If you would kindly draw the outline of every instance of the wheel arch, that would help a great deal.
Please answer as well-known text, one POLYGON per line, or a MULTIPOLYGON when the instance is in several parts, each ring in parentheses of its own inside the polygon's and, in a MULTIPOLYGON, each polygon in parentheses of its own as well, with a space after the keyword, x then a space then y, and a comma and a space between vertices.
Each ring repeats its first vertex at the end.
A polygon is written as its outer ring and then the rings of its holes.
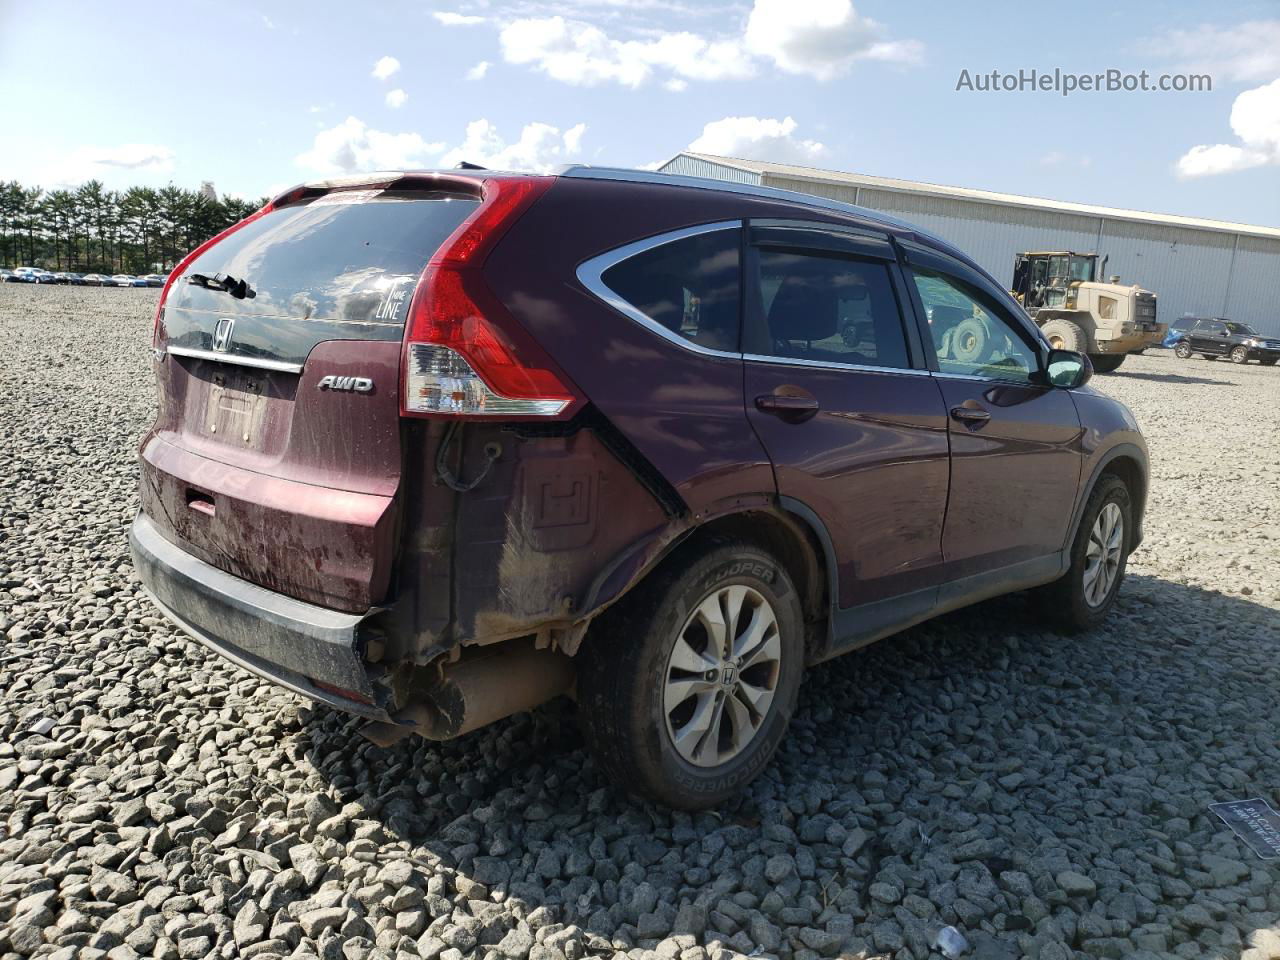
POLYGON ((1083 486, 1078 497, 1070 527, 1070 538, 1064 546, 1069 549, 1080 523, 1085 505, 1097 484, 1103 476, 1117 476, 1129 490, 1134 513, 1134 529, 1130 552, 1142 542, 1143 518, 1149 481, 1146 467, 1147 457, 1137 445, 1129 443, 1120 443, 1107 450, 1094 466, 1087 483, 1083 486))
POLYGON ((806 658, 811 661, 829 644, 831 601, 836 595, 834 549, 824 524, 805 504, 780 496, 777 506, 752 506, 717 515, 701 523, 671 545, 629 589, 633 589, 662 568, 706 547, 714 540, 730 539, 751 544, 767 551, 783 565, 797 590, 806 625, 806 658))

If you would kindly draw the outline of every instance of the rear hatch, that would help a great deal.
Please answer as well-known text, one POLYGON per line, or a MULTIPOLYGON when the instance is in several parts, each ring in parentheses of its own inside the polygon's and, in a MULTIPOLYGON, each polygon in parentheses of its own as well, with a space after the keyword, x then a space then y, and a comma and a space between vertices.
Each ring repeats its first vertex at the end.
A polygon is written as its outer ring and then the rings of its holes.
POLYGON ((480 202, 463 188, 441 190, 366 188, 300 191, 198 252, 176 272, 159 310, 156 335, 159 416, 142 449, 142 507, 164 536, 214 566, 279 593, 331 608, 359 612, 385 599, 394 558, 401 468, 399 394, 401 339, 413 292, 430 257, 480 202))

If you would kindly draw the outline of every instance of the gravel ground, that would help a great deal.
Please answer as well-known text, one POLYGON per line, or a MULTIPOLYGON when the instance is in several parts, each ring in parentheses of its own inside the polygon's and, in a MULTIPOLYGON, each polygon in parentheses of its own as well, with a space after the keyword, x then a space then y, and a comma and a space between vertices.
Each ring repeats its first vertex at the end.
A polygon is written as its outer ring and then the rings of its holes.
POLYGON ((1026 598, 1006 598, 958 613, 811 672, 789 740, 751 792, 717 813, 689 817, 636 804, 605 783, 584 753, 567 705, 552 705, 444 746, 411 741, 383 750, 355 738, 356 723, 236 671, 158 619, 131 572, 124 535, 135 508, 134 450, 154 405, 147 353, 155 291, 0 287, 0 725, 0 956, 431 958, 579 960, 589 955, 727 960, 739 954, 810 960, 831 956, 927 958, 940 926, 961 931, 970 957, 1280 957, 1278 867, 1255 857, 1206 810, 1210 802, 1261 795, 1280 805, 1276 651, 1280 630, 1280 369, 1178 360, 1161 350, 1095 382, 1132 405, 1150 440, 1155 470, 1146 536, 1108 629, 1069 639, 1038 628, 1026 598))

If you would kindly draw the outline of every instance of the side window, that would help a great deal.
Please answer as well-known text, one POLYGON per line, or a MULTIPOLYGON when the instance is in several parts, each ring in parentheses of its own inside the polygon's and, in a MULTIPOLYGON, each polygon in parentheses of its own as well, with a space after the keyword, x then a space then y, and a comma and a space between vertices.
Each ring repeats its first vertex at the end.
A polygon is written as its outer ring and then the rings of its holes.
POLYGON ((765 330, 756 330, 750 353, 812 361, 905 368, 910 366, 899 305, 886 267, 882 262, 760 249, 759 256, 760 291, 765 330))
POLYGON ((735 352, 739 351, 740 230, 724 229, 673 240, 640 252, 606 269, 600 279, 616 296, 670 333, 708 349, 735 352))
POLYGON ((983 296, 963 282, 943 274, 918 269, 913 275, 928 321, 930 335, 937 354, 940 372, 1026 382, 1039 368, 1038 352, 983 296))

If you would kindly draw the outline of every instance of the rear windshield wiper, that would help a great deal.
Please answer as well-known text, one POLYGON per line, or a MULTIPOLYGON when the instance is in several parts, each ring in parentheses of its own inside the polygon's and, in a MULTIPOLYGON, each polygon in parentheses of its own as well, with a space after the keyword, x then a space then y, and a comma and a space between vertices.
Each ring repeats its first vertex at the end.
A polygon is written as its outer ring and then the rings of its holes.
POLYGON ((209 289, 223 291, 238 299, 254 298, 256 294, 244 279, 237 279, 225 273, 217 273, 211 277, 207 275, 198 273, 188 274, 188 282, 209 289))

